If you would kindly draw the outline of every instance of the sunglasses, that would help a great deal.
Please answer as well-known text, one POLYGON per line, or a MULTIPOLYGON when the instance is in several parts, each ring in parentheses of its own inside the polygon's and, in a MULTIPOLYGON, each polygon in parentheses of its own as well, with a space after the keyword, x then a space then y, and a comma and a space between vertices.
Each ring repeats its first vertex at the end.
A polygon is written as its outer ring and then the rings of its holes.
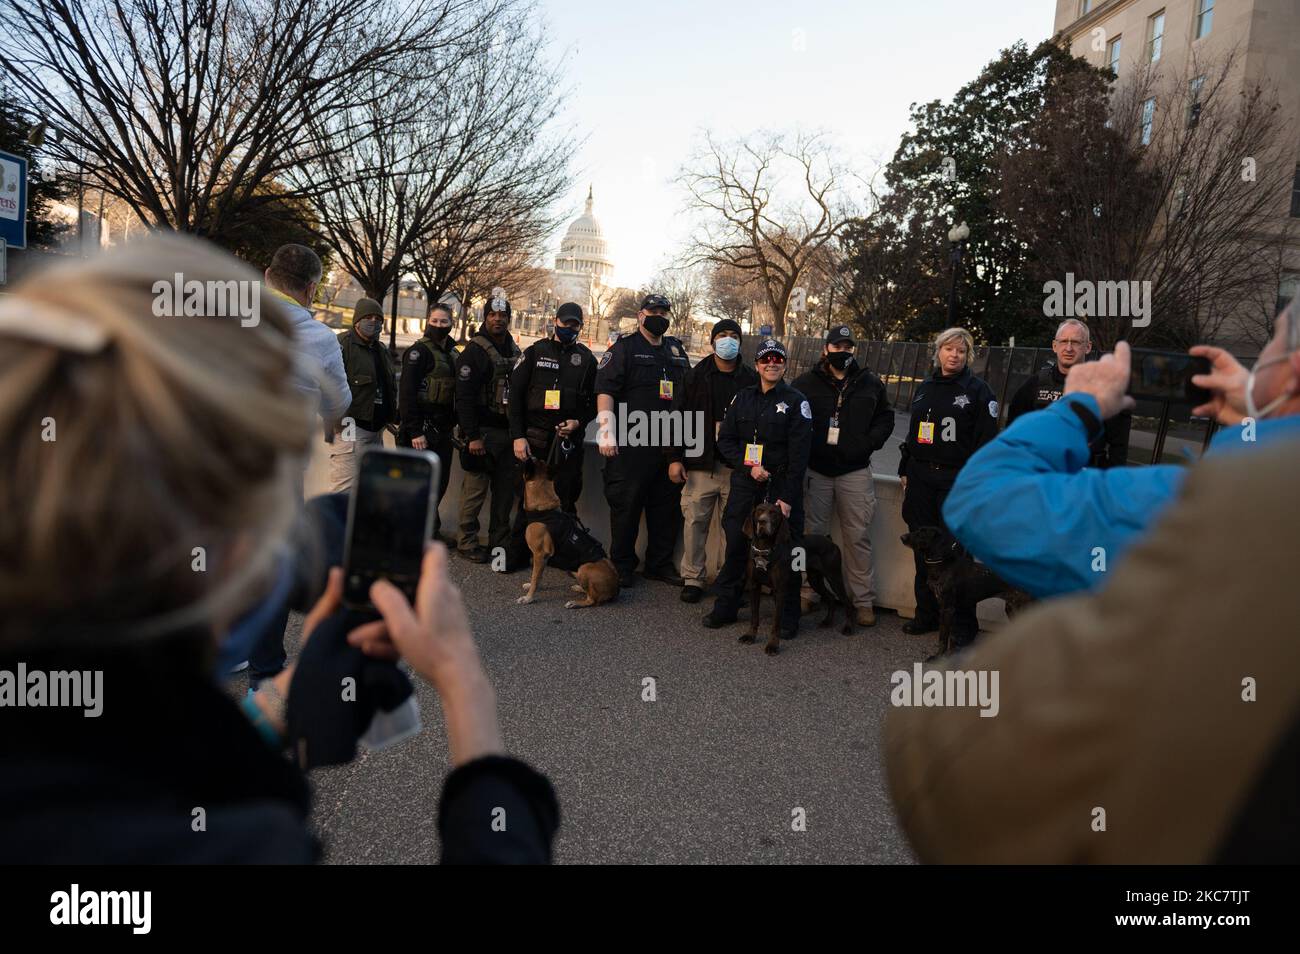
POLYGON ((786 363, 786 359, 778 354, 771 354, 762 356, 758 360, 757 364, 764 364, 768 365, 773 364, 782 364, 786 363))

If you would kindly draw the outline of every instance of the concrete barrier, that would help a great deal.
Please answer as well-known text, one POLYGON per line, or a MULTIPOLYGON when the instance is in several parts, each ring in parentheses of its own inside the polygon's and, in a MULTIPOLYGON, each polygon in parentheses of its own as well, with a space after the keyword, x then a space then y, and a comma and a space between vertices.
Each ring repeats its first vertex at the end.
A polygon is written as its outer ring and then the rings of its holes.
MULTIPOLYGON (((875 477, 876 509, 870 530, 875 568, 878 607, 894 610, 905 618, 912 618, 916 610, 913 590, 914 566, 911 552, 899 539, 906 530, 901 514, 902 496, 901 483, 896 476, 877 473, 875 477)), ((589 427, 584 454, 584 481, 577 514, 583 523, 608 547, 610 536, 609 511, 604 495, 603 471, 604 461, 594 444, 595 422, 589 427)), ((451 479, 439 511, 444 534, 457 532, 462 476, 458 454, 453 454, 451 479)), ((327 492, 328 445, 320 441, 306 476, 308 495, 327 492)), ((720 568, 723 554, 723 537, 718 516, 715 512, 708 547, 708 573, 711 580, 720 568)), ((978 615, 982 622, 997 623, 1006 620, 1002 600, 991 599, 979 604, 978 615)), ((644 519, 638 541, 638 553, 643 554, 645 542, 644 519)), ((832 519, 832 537, 840 544, 839 525, 832 519)), ((482 537, 486 542, 487 505, 479 518, 484 525, 482 537)), ((392 435, 386 435, 386 446, 393 446, 392 435)), ((680 558, 680 541, 676 556, 680 558)))

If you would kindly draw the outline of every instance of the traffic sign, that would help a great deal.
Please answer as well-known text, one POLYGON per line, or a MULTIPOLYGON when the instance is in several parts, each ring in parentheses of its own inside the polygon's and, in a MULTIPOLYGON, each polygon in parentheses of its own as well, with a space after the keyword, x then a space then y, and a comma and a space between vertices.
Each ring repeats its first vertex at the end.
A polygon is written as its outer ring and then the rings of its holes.
POLYGON ((0 237, 10 248, 26 249, 27 178, 28 162, 23 157, 0 151, 0 237))

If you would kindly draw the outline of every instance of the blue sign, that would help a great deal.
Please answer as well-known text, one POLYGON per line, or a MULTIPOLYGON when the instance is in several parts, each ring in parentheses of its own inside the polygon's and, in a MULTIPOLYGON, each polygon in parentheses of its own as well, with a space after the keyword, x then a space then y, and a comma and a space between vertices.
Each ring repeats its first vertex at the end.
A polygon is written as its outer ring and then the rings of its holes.
POLYGON ((26 159, 0 150, 0 236, 10 248, 26 249, 27 180, 28 163, 26 159))
POLYGON ((761 337, 770 337, 772 334, 772 325, 768 324, 760 326, 759 333, 761 337))

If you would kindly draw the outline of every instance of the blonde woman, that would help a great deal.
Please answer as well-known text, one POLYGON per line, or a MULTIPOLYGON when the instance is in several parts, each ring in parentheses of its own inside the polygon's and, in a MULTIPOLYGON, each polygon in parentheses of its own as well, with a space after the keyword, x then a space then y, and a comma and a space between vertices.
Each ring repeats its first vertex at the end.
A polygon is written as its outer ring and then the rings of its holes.
MULTIPOLYGON (((0 300, 0 558, 0 862, 307 862, 320 852, 307 823, 310 800, 304 776, 278 752, 288 717, 307 703, 290 695, 294 667, 267 681, 240 706, 217 684, 219 648, 279 607, 300 504, 296 491, 316 409, 296 381, 292 325, 275 297, 262 293, 257 273, 197 239, 170 234, 148 238, 101 256, 48 269, 0 300), (204 305, 175 317, 177 297, 204 305)), ((453 765, 440 808, 445 860, 547 860, 557 811, 547 780, 503 755, 493 694, 479 661, 460 596, 445 576, 446 550, 436 545, 426 557, 415 608, 385 582, 370 593, 384 616, 344 636, 374 658, 404 658, 442 697, 453 765), (522 835, 505 844, 489 831, 486 801, 510 804, 511 831, 522 835)), ((337 568, 303 628, 306 640, 325 622, 337 626, 341 576, 337 568)))
MULTIPOLYGON (((974 339, 968 330, 954 326, 936 336, 933 371, 917 388, 912 400, 906 441, 903 445, 899 473, 904 492, 902 515, 910 531, 927 525, 947 530, 940 510, 962 466, 977 449, 998 433, 998 403, 991 388, 971 371, 974 354, 974 339)), ((922 555, 914 550, 916 616, 902 627, 908 634, 923 634, 939 629, 939 604, 928 584, 925 564, 922 555)), ((959 606, 954 621, 955 642, 961 647, 974 640, 978 632, 974 605, 959 606)))

